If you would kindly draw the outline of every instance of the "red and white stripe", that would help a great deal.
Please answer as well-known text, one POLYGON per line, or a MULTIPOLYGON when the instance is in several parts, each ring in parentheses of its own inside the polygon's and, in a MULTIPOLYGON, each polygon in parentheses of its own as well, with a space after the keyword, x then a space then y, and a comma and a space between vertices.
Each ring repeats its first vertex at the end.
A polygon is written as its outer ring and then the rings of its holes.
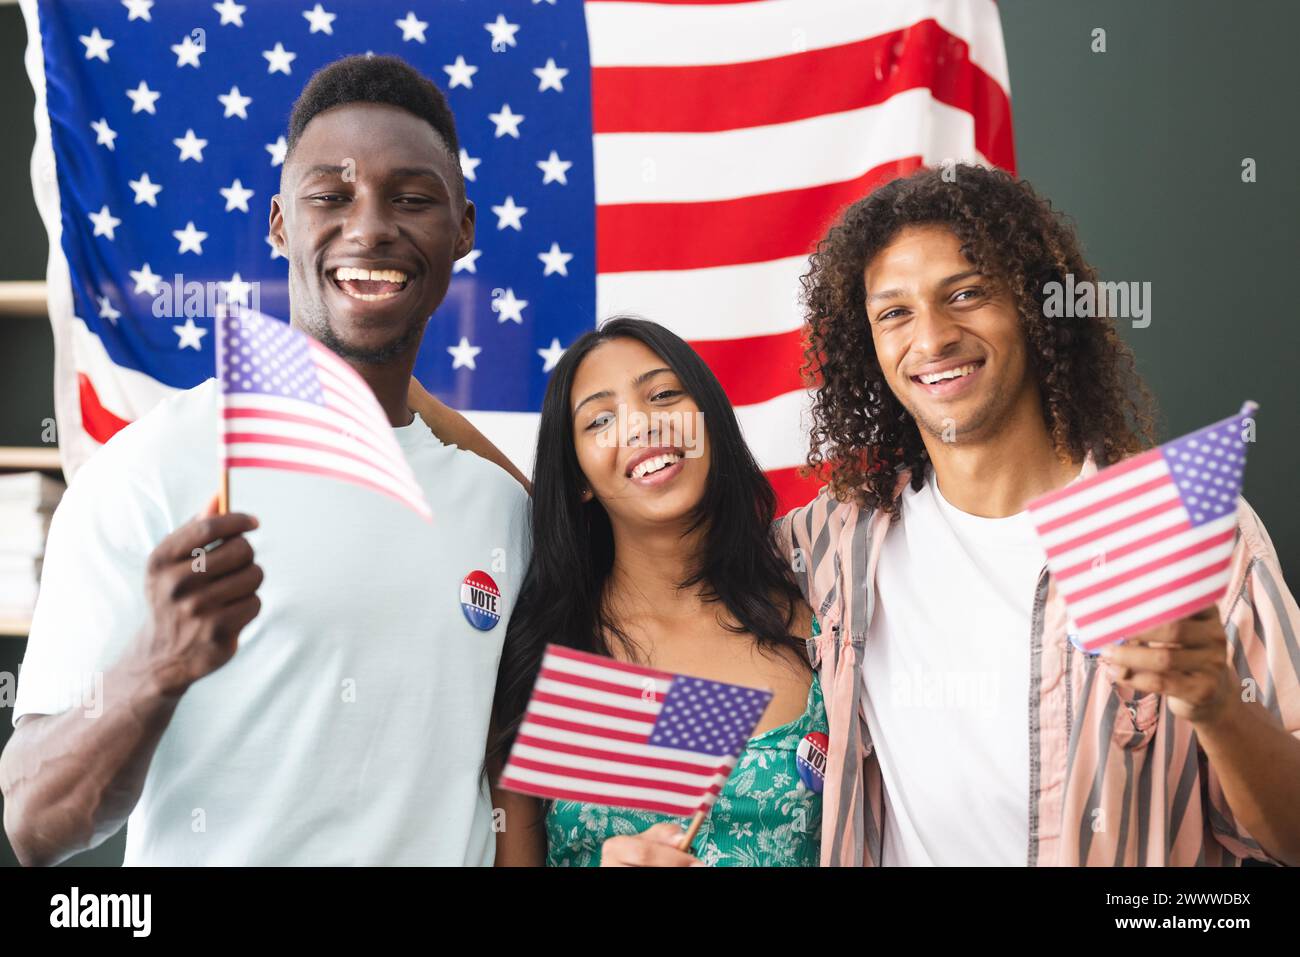
POLYGON ((710 808, 731 773, 737 757, 722 759, 649 744, 650 736, 674 675, 550 645, 544 656, 540 673, 500 783, 502 787, 524 794, 642 810, 685 817, 710 808))
POLYGON ((390 422, 364 380, 343 361, 315 341, 306 340, 325 399, 325 406, 292 398, 256 393, 230 392, 223 394, 224 462, 226 468, 260 468, 299 472, 347 482, 387 495, 429 520, 433 517, 423 493, 392 432, 390 422))
POLYGON ((1030 503, 1029 512, 1047 556, 1048 564, 1084 646, 1090 649, 1198 611, 1218 600, 1227 584, 1236 526, 1235 511, 1197 527, 1192 524, 1161 450, 1154 449, 1104 470, 1093 477, 1030 503))
MULTIPOLYGON (((887 180, 948 159, 982 162, 1014 170, 1008 78, 998 10, 992 0, 754 0, 712 3, 587 1, 586 10, 591 55, 597 224, 597 312, 602 318, 627 311, 662 323, 690 342, 716 372, 735 407, 748 441, 786 508, 807 502, 817 483, 796 478, 808 446, 803 411, 809 402, 798 372, 802 359, 798 277, 807 270, 809 254, 842 209, 887 180)), ((483 415, 485 428, 509 425, 483 415)))
MULTIPOLYGON (((99 336, 90 330, 82 319, 74 317, 66 324, 67 342, 62 341, 56 326, 56 345, 60 353, 60 362, 69 361, 75 374, 76 404, 80 412, 80 433, 62 424, 60 442, 65 470, 70 470, 69 456, 65 444, 76 446, 80 454, 73 457, 74 470, 94 449, 108 441, 116 432, 180 390, 160 382, 149 375, 114 363, 99 336)), ((75 377, 56 375, 56 391, 61 389, 75 377)))

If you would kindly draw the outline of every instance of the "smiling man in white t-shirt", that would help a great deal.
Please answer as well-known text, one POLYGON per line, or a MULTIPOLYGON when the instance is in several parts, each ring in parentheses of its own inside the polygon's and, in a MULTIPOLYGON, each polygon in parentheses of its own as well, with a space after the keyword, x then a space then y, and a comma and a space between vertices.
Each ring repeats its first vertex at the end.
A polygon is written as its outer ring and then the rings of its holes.
POLYGON ((21 862, 50 865, 97 844, 127 824, 127 864, 491 864, 494 856, 492 813, 482 767, 495 675, 506 625, 527 562, 525 492, 499 467, 440 442, 406 404, 409 378, 428 318, 446 294, 453 264, 474 246, 474 207, 465 197, 454 120, 438 88, 398 59, 356 57, 334 63, 313 77, 293 110, 280 192, 271 203, 271 234, 288 258, 292 324, 343 357, 371 386, 435 514, 432 525, 383 495, 321 477, 265 470, 236 470, 230 488, 239 513, 216 516, 210 504, 218 470, 219 389, 214 379, 174 397, 117 435, 79 472, 52 522, 42 587, 19 685, 14 734, 0 762, 6 831, 21 862), (471 577, 482 593, 500 592, 495 616, 462 604, 462 584, 471 577))

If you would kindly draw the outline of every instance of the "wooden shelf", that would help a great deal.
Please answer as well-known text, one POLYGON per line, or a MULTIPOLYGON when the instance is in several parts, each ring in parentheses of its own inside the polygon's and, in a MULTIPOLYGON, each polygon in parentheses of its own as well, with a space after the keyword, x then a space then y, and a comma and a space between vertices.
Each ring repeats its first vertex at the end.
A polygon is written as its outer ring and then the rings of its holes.
POLYGON ((6 618, 0 617, 0 637, 26 637, 29 633, 31 622, 30 618, 6 618))
POLYGON ((43 281, 0 281, 0 317, 16 316, 37 317, 43 318, 48 315, 47 294, 47 284, 43 281))
POLYGON ((0 471, 32 470, 62 472, 62 467, 58 447, 0 447, 0 471))

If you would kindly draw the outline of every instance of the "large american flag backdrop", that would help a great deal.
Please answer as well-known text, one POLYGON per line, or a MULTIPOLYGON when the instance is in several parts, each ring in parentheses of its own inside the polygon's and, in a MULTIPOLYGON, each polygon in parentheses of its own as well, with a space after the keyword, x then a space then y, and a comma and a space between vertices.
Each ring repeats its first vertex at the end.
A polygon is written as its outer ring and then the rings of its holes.
POLYGON ((278 185, 288 110, 312 71, 343 55, 362 52, 402 55, 445 89, 458 121, 468 190, 479 211, 477 248, 457 266, 448 297, 429 325, 415 373, 434 394, 463 411, 521 467, 531 468, 536 419, 549 371, 566 345, 609 315, 627 311, 664 323, 693 344, 715 371, 735 405, 748 440, 787 507, 811 498, 814 482, 795 477, 805 452, 798 279, 817 240, 842 208, 880 183, 923 165, 963 159, 1015 169, 1007 72, 997 7, 991 0, 779 0, 626 3, 601 0, 373 0, 170 2, 143 0, 22 0, 29 29, 28 69, 38 98, 33 184, 50 235, 49 306, 56 339, 56 402, 65 467, 69 474, 101 443, 174 390, 192 387, 214 373, 213 317, 184 283, 215 284, 237 300, 257 282, 259 310, 287 319, 286 264, 267 243, 267 206, 278 185))

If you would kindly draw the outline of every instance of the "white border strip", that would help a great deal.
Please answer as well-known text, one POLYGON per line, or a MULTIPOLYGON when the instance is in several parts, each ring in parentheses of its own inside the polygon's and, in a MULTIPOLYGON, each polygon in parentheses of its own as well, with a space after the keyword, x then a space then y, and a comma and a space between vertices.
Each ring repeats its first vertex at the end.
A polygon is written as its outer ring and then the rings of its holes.
POLYGON ((54 395, 59 447, 65 479, 70 482, 76 470, 99 446, 85 432, 82 425, 77 380, 73 324, 77 321, 74 311, 69 267, 61 246, 61 206, 46 97, 46 81, 36 0, 18 0, 27 26, 28 41, 24 60, 35 96, 34 119, 36 138, 31 161, 31 176, 35 202, 46 228, 49 244, 46 278, 49 316, 54 340, 54 395))

